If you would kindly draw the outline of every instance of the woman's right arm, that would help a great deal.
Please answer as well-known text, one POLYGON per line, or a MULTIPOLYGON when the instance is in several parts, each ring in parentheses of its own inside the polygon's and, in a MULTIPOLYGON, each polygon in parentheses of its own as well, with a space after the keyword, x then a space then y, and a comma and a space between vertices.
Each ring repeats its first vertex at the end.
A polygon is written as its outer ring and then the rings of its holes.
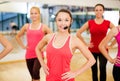
POLYGON ((21 39, 21 38, 25 33, 28 26, 28 24, 25 24, 17 34, 16 37, 16 39, 19 45, 24 49, 26 49, 26 47, 21 39))
POLYGON ((45 35, 42 39, 37 45, 35 50, 36 52, 37 57, 41 65, 42 66, 45 73, 47 76, 49 73, 48 69, 49 71, 49 69, 45 63, 42 55, 43 48, 46 46, 49 40, 49 38, 48 40, 49 34, 48 34, 46 35, 45 35))
POLYGON ((86 22, 81 28, 80 26, 80 30, 79 28, 77 32, 76 31, 76 35, 87 47, 87 44, 81 34, 86 30, 88 29, 88 22, 86 22))

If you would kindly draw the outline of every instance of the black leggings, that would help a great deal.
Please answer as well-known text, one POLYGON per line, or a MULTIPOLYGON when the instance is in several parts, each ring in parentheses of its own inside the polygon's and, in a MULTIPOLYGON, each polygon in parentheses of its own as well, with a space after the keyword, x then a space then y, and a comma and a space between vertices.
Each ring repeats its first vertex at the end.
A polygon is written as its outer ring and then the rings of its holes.
POLYGON ((29 71, 32 78, 32 79, 37 80, 41 79, 40 78, 40 70, 41 66, 37 58, 32 58, 34 59, 26 59, 27 66, 29 71))
POLYGON ((113 73, 114 81, 120 81, 120 67, 116 66, 114 66, 113 69, 113 73))
POLYGON ((92 66, 92 77, 93 81, 99 81, 98 78, 98 65, 100 69, 100 81, 106 81, 106 69, 107 59, 100 53, 92 53, 95 59, 96 59, 96 63, 92 66), (99 59, 99 66, 97 63, 98 57, 99 59))

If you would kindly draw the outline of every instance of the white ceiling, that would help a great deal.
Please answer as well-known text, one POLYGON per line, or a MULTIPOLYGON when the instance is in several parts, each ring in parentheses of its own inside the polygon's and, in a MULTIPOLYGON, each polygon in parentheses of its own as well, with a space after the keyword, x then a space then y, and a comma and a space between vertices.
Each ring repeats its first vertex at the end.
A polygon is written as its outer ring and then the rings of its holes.
POLYGON ((43 4, 56 5, 67 5, 82 6, 88 6, 91 7, 89 6, 93 7, 95 4, 100 3, 104 4, 105 6, 106 7, 111 8, 115 8, 120 9, 120 0, 58 0, 60 1, 56 0, 0 0, 0 11, 9 12, 17 12, 26 13, 27 9, 27 2, 31 3, 29 2, 31 2, 43 4))

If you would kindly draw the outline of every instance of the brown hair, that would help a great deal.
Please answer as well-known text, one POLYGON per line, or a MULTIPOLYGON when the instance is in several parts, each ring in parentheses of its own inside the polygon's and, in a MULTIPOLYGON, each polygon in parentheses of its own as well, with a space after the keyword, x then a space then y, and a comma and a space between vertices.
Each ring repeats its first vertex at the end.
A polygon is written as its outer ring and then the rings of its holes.
POLYGON ((94 8, 94 11, 97 6, 101 6, 103 9, 104 11, 105 9, 104 5, 99 3, 100 4, 96 4, 94 8))
MULTIPOLYGON (((68 13, 71 19, 72 20, 73 19, 72 16, 71 12, 69 10, 65 9, 61 9, 56 13, 55 18, 56 21, 56 18, 60 12, 63 12, 68 13)), ((68 30, 69 34, 70 32, 71 23, 70 26, 68 30)), ((72 21, 71 21, 71 22, 72 22, 72 21)))

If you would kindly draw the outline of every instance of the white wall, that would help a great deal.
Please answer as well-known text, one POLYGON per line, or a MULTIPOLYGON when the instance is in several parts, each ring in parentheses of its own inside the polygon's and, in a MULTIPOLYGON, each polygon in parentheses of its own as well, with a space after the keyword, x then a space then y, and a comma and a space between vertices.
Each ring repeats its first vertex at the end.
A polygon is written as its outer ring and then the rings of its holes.
POLYGON ((8 3, 0 4, 0 11, 7 12, 14 12, 27 13, 27 4, 24 2, 12 2, 8 3))
POLYGON ((104 18, 111 21, 116 27, 118 25, 119 17, 119 11, 105 11, 104 14, 104 18))
MULTIPOLYGON (((105 7, 114 8, 119 8, 120 10, 120 1, 118 0, 12 0, 13 1, 15 1, 22 2, 20 1, 25 2, 38 2, 48 4, 62 5, 69 5, 82 6, 93 6, 98 3, 101 3, 105 5, 105 7)), ((12 1, 10 0, 8 0, 6 1, 12 1)))

